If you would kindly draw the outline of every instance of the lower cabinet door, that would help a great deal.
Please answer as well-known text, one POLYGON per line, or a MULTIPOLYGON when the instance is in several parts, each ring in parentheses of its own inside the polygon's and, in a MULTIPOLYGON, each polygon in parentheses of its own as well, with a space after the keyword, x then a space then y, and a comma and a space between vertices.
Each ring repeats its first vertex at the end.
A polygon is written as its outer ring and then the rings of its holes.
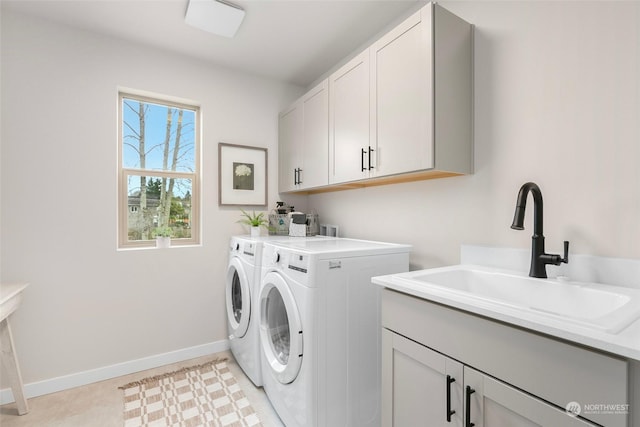
POLYGON ((558 408, 473 369, 465 365, 464 370, 464 395, 465 427, 559 427, 597 426, 587 421, 570 415, 564 410, 558 408))
POLYGON ((437 427, 441 426, 462 427, 463 415, 462 395, 463 385, 463 368, 462 364, 402 336, 382 328, 382 425, 386 427, 437 427))

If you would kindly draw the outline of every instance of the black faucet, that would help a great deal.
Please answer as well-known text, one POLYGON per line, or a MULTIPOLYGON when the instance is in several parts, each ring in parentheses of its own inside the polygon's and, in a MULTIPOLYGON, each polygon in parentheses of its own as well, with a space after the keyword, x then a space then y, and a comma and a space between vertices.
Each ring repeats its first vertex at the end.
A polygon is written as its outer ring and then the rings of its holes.
POLYGON ((517 202, 513 221, 511 228, 517 230, 524 230, 524 219, 527 196, 531 191, 534 201, 534 231, 532 239, 531 263, 529 276, 537 278, 547 278, 546 267, 547 264, 559 265, 562 263, 568 263, 568 252, 569 242, 564 240, 564 257, 553 254, 546 254, 545 250, 543 230, 543 201, 541 191, 537 184, 532 182, 528 182, 521 186, 517 199, 517 202))

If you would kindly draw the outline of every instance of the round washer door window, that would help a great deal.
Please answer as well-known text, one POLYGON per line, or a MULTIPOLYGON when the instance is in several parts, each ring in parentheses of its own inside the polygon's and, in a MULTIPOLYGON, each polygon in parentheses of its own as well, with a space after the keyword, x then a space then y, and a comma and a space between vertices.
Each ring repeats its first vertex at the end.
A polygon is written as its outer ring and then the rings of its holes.
POLYGON ((260 298, 260 334, 262 351, 275 377, 283 384, 287 384, 291 382, 297 377, 302 363, 303 353, 302 327, 297 307, 292 292, 283 277, 277 273, 271 272, 264 277, 260 298))
POLYGON ((251 302, 249 285, 246 273, 239 258, 232 258, 228 267, 226 279, 226 305, 228 321, 230 326, 230 332, 234 337, 239 338, 243 337, 247 333, 251 312, 251 302))

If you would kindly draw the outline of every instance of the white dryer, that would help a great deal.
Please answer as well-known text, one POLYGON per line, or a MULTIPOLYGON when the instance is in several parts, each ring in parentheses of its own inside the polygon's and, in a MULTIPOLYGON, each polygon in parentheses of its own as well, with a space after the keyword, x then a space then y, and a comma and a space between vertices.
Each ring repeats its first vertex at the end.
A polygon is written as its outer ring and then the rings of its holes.
POLYGON ((231 237, 228 265, 226 275, 226 298, 227 326, 230 349, 238 364, 253 383, 257 386, 262 386, 259 335, 259 317, 258 313, 262 252, 264 242, 275 241, 292 241, 335 239, 322 236, 295 238, 287 236, 271 236, 251 237, 247 235, 231 237))
POLYGON ((263 386, 274 408, 287 427, 344 426, 364 427, 380 425, 380 353, 380 331, 379 288, 371 284, 371 276, 408 271, 410 246, 350 239, 336 239, 323 241, 267 242, 263 250, 262 275, 260 295, 260 337, 262 353, 263 386))
POLYGON ((230 252, 226 276, 226 298, 227 326, 229 337, 229 346, 238 364, 253 383, 258 386, 262 385, 257 309, 257 302, 262 244, 247 236, 233 236, 230 243, 230 252))

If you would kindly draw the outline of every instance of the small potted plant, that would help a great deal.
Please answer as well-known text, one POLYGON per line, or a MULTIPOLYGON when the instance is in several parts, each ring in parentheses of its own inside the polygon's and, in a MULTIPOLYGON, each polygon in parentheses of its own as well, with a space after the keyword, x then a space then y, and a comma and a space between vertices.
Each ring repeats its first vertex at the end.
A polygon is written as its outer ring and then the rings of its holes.
POLYGON ((263 212, 256 214, 254 210, 252 214, 248 213, 241 208, 242 218, 237 222, 247 225, 251 226, 251 237, 256 237, 260 236, 260 227, 268 228, 268 220, 265 216, 265 213, 263 212))
POLYGON ((155 229, 154 233, 156 241, 156 248, 166 248, 170 247, 171 243, 171 239, 172 231, 170 227, 164 226, 166 227, 159 227, 155 229))

